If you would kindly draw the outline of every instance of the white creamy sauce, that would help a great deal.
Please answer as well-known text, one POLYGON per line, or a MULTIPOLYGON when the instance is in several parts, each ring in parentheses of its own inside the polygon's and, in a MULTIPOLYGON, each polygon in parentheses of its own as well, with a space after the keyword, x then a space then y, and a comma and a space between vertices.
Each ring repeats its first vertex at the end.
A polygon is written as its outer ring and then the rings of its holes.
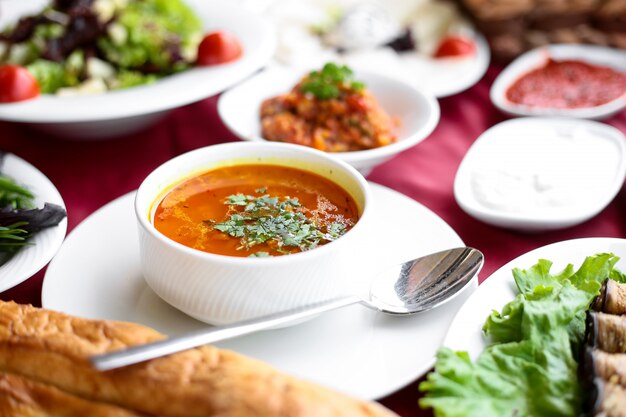
POLYGON ((594 132, 587 128, 550 127, 546 125, 539 133, 536 127, 528 128, 522 127, 508 137, 494 138, 479 150, 480 158, 475 161, 471 176, 471 186, 475 199, 487 208, 514 213, 535 214, 594 205, 605 195, 613 184, 619 168, 620 158, 620 150, 613 140, 602 136, 602 132, 594 132))

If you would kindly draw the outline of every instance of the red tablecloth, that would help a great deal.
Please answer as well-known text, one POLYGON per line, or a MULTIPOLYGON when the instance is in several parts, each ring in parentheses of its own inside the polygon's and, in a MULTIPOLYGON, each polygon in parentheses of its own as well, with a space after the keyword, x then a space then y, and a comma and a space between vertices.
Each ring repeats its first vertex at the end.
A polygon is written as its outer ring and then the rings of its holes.
MULTIPOLYGON (((623 188, 609 207, 593 219, 581 225, 564 230, 538 234, 522 234, 485 225, 465 214, 457 205, 453 196, 453 181, 457 168, 470 145, 485 130, 505 118, 490 104, 488 90, 498 70, 492 68, 480 83, 464 93, 441 100, 441 121, 432 135, 420 144, 375 169, 369 176, 369 180, 388 186, 413 198, 428 207, 450 224, 467 244, 477 248, 485 254, 485 264, 480 276, 481 281, 510 260, 534 248, 558 241, 582 237, 626 237, 626 193, 623 188)), ((150 129, 131 136, 108 141, 90 142, 63 141, 14 124, 0 123, 0 149, 12 152, 29 161, 46 174, 58 188, 68 206, 69 232, 91 213, 113 199, 137 188, 146 175, 163 162, 179 154, 202 146, 237 140, 222 124, 216 112, 216 98, 211 98, 173 111, 168 117, 150 129)), ((416 382, 380 401, 404 417, 432 415, 417 407, 418 391, 416 382)), ((40 297, 43 274, 43 270, 26 282, 0 295, 0 299, 40 305, 40 297)), ((622 113, 607 122, 626 133, 626 113, 622 113)))

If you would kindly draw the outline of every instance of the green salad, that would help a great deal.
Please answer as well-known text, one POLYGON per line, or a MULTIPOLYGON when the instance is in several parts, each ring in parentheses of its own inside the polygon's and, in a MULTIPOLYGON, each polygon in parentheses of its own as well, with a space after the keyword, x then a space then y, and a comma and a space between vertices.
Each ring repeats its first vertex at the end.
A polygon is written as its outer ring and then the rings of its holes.
POLYGON ((443 348, 438 353, 435 369, 419 387, 426 395, 419 401, 422 408, 431 407, 437 417, 576 416, 580 415, 584 395, 577 376, 578 362, 585 332, 585 314, 591 302, 598 294, 603 281, 608 277, 619 282, 626 282, 626 275, 613 267, 620 258, 608 252, 587 257, 578 271, 570 264, 560 273, 551 273, 551 261, 542 260, 527 270, 513 269, 513 276, 520 294, 499 312, 495 310, 487 319, 482 329, 492 342, 473 362, 466 353, 443 348))
POLYGON ((39 14, 20 19, 15 26, 0 34, 0 64, 13 64, 25 66, 37 79, 42 93, 73 94, 83 92, 91 93, 125 88, 152 82, 160 78, 189 68, 195 61, 198 47, 203 35, 202 23, 192 10, 181 0, 55 0, 39 14))

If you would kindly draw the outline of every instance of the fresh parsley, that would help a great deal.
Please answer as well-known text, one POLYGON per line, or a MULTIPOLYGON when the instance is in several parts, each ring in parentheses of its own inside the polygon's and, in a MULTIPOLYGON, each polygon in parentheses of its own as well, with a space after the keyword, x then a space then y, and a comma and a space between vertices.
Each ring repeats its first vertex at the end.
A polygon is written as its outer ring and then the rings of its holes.
MULTIPOLYGON (((228 205, 230 215, 223 221, 205 220, 205 224, 216 230, 236 238, 240 238, 241 244, 239 250, 247 250, 259 244, 267 243, 281 253, 290 253, 293 248, 303 251, 312 249, 323 243, 333 241, 345 234, 349 225, 337 222, 321 225, 305 215, 300 202, 297 198, 286 197, 278 198, 265 193, 267 188, 261 188, 255 191, 262 195, 258 196, 246 195, 241 193, 228 196, 225 200, 224 204, 228 205)), ((260 257, 271 256, 268 252, 259 251, 250 255, 252 257, 260 257)))
POLYGON ((310 72, 301 84, 300 89, 301 93, 309 93, 313 95, 317 98, 323 100, 338 98, 341 94, 342 89, 346 89, 354 91, 362 91, 365 87, 365 83, 353 79, 353 72, 347 65, 338 65, 331 62, 325 64, 321 70, 310 72))

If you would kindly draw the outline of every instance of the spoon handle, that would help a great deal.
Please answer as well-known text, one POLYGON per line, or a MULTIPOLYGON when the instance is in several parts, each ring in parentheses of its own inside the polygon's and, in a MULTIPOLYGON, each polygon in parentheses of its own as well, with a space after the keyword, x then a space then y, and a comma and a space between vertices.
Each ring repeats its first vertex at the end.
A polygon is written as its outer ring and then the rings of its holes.
POLYGON ((89 359, 96 369, 104 371, 134 364, 182 351, 188 349, 252 333, 270 328, 288 324, 299 320, 309 318, 322 313, 360 302, 361 298, 354 296, 344 296, 296 308, 289 310, 239 322, 227 325, 203 329, 180 336, 170 338, 109 353, 93 356, 89 359))

